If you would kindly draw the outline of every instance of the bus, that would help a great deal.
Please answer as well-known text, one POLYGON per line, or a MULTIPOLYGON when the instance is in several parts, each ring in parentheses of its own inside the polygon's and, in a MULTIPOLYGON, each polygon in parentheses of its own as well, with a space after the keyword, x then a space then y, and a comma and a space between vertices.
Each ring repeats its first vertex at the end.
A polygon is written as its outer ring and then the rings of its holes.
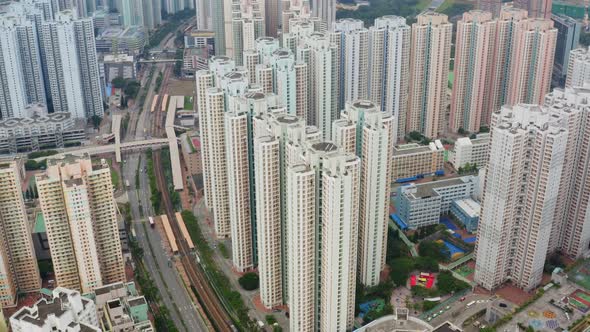
POLYGON ((148 217, 151 229, 152 228, 156 227, 155 226, 155 223, 153 217, 149 216, 151 217, 148 217))

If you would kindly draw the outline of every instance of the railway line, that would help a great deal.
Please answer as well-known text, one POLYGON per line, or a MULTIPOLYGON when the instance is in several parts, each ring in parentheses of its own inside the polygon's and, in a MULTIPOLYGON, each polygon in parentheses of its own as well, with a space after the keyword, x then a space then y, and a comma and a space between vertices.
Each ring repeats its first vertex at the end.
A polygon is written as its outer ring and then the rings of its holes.
MULTIPOLYGON (((234 331, 235 328, 230 317, 223 307, 209 283, 204 273, 193 258, 191 247, 187 242, 179 225, 180 221, 176 218, 174 209, 169 195, 168 188, 161 162, 161 155, 160 151, 154 151, 152 156, 157 185, 162 194, 162 200, 165 210, 167 216, 178 246, 178 254, 192 286, 196 290, 196 295, 208 318, 217 331, 234 331)), ((162 98, 159 98, 158 105, 155 107, 154 118, 152 122, 152 136, 164 135, 163 122, 166 113, 157 111, 161 108, 162 98)), ((171 71, 171 67, 167 65, 165 69, 160 96, 167 94, 168 90, 167 82, 170 76, 171 71)))

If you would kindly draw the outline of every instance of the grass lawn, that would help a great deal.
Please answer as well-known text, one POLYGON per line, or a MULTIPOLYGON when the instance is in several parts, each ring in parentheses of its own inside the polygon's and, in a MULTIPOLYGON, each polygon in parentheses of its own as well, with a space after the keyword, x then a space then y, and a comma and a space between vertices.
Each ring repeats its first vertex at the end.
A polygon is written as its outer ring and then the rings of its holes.
POLYGON ((187 110, 193 110, 194 103, 193 102, 193 97, 191 96, 185 96, 184 99, 184 109, 187 110))
POLYGON ((437 8, 436 12, 443 13, 449 16, 449 19, 462 15, 463 13, 475 8, 475 2, 468 0, 446 0, 437 8))
POLYGON ((438 7, 437 12, 439 12, 443 13, 447 10, 452 6, 455 4, 455 0, 446 0, 438 7))
POLYGON ((115 169, 111 168, 111 178, 113 186, 116 189, 118 189, 120 184, 120 177, 118 173, 115 169))

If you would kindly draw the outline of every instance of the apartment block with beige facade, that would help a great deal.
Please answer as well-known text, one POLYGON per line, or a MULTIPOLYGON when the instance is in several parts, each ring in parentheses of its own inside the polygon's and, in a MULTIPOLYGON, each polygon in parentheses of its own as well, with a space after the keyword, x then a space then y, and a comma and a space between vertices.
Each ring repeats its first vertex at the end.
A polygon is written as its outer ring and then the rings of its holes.
POLYGON ((446 15, 434 12, 426 12, 417 16, 417 22, 412 25, 409 91, 408 111, 406 121, 406 132, 417 131, 428 137, 437 138, 446 128, 446 117, 449 67, 451 46, 452 26, 446 15))
POLYGON ((507 103, 513 105, 519 103, 538 104, 542 104, 545 96, 550 90, 555 50, 558 32, 553 26, 553 22, 549 19, 528 19, 517 25, 517 28, 514 33, 513 46, 511 56, 512 60, 511 73, 509 84, 507 103))
POLYGON ((39 199, 46 225, 48 238, 57 284, 61 286, 79 290, 83 293, 87 293, 107 282, 125 281, 124 265, 118 231, 116 212, 109 165, 104 161, 94 167, 90 158, 68 155, 60 159, 49 159, 47 171, 36 176, 39 199))
POLYGON ((16 284, 14 280, 12 271, 6 251, 2 250, 0 253, 0 304, 3 307, 11 307, 16 305, 16 301, 17 291, 16 284))
POLYGON ((384 268, 385 262, 387 235, 387 226, 389 207, 389 180, 391 176, 393 143, 393 117, 387 113, 383 113, 378 105, 368 100, 359 100, 346 104, 346 108, 341 114, 341 119, 333 123, 333 134, 334 142, 343 148, 345 152, 353 153, 359 157, 361 162, 359 217, 358 270, 359 280, 364 286, 376 286, 380 281, 380 272, 384 268))
POLYGON ((444 163, 444 148, 439 140, 437 140, 426 145, 421 145, 414 143, 400 145, 393 148, 392 176, 390 181, 394 182, 398 180, 413 177, 419 175, 428 175, 433 174, 437 171, 443 169, 444 163))
POLYGON ((489 105, 483 111, 482 118, 487 119, 491 119, 492 113, 498 110, 504 105, 508 103, 508 93, 510 77, 512 72, 511 68, 513 60, 511 54, 514 41, 515 31, 527 18, 527 13, 525 10, 509 7, 502 9, 497 20, 494 47, 495 49, 491 67, 489 105))
POLYGON ((461 128, 470 132, 478 132, 481 125, 489 124, 489 119, 483 118, 483 110, 489 103, 489 81, 495 45, 496 21, 492 19, 492 13, 477 10, 473 10, 463 14, 462 19, 457 22, 457 32, 455 52, 454 74, 449 125, 451 131, 456 132, 461 128))
POLYGON ((568 129, 547 109, 539 106, 522 104, 511 107, 507 106, 493 115, 492 136, 489 161, 484 182, 483 200, 477 236, 475 281, 483 287, 489 290, 495 289, 508 280, 524 290, 530 291, 540 283, 547 254, 554 218, 554 212, 558 206, 560 183, 567 149, 568 129))
POLYGON ((491 113, 497 111, 504 105, 514 105, 519 103, 542 104, 545 94, 549 93, 553 66, 557 35, 557 29, 554 29, 552 20, 540 18, 528 18, 525 10, 514 8, 504 8, 497 20, 494 45, 495 51, 491 67, 492 73, 490 78, 491 84, 489 100, 489 106, 484 111, 483 119, 491 119, 491 113))
POLYGON ((0 233, 2 237, 0 250, 6 255, 12 274, 12 278, 18 291, 23 292, 28 292, 37 291, 41 286, 41 281, 31 235, 31 226, 28 221, 26 208, 24 202, 22 193, 23 189, 21 180, 24 173, 24 169, 22 163, 15 161, 0 164, 0 198, 0 233))

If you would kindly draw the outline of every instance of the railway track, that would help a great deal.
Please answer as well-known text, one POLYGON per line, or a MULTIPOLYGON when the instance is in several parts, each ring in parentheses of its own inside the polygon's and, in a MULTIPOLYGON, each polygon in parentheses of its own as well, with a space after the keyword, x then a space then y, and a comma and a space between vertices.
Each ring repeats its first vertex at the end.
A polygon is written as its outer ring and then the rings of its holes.
MULTIPOLYGON (((224 309, 208 281, 204 273, 194 260, 187 242, 184 238, 175 216, 175 212, 169 195, 168 188, 161 162, 161 155, 160 151, 154 151, 152 155, 157 184, 162 194, 162 201, 179 248, 179 254, 181 262, 186 272, 192 286, 196 291, 196 295, 208 318, 217 331, 234 331, 235 328, 228 314, 224 309)), ((163 122, 166 113, 160 111, 161 101, 159 98, 152 124, 152 135, 156 137, 164 134, 163 122)), ((171 70, 171 66, 166 66, 161 88, 160 95, 168 94, 167 82, 170 76, 171 70)))
POLYGON ((154 169, 158 185, 162 193, 162 200, 179 248, 179 255, 183 266, 187 274, 192 285, 195 289, 199 300, 213 326, 219 331, 232 331, 232 323, 228 314, 226 313, 211 287, 208 283, 202 270, 198 267, 191 254, 191 250, 183 236, 175 216, 174 210, 169 196, 166 182, 161 164, 161 155, 159 151, 153 152, 154 169))

